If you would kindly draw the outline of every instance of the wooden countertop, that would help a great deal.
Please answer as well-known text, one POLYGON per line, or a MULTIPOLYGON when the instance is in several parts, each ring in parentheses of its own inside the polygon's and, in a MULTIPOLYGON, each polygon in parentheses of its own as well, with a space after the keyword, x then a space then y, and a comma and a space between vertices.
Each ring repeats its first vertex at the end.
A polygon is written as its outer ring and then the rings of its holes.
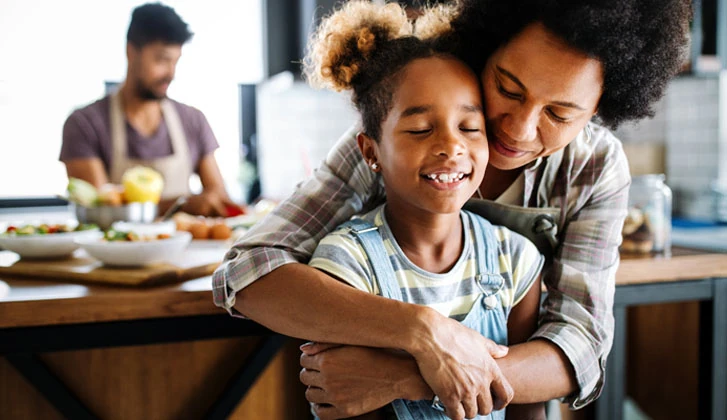
MULTIPOLYGON (((12 278, 0 278, 0 328, 111 321, 195 315, 224 314, 223 310, 214 306, 211 291, 211 280, 209 276, 177 284, 141 289, 106 286, 91 286, 69 283, 58 283, 28 279, 12 278), (4 288, 2 282, 10 287, 4 288), (3 288, 7 289, 3 297, 3 288)), ((668 282, 718 277, 727 277, 727 254, 701 254, 694 251, 677 250, 671 258, 652 257, 638 258, 624 256, 617 273, 616 286, 660 282, 668 282)))
POLYGON ((662 282, 668 282, 703 279, 708 278, 727 278, 727 254, 692 254, 690 255, 676 255, 669 258, 622 258, 616 277, 616 286, 662 282))
POLYGON ((9 286, 9 291, 6 296, 0 296, 0 328, 12 327, 67 324, 195 315, 220 314, 225 312, 213 305, 211 290, 211 278, 207 276, 177 284, 140 289, 106 286, 91 286, 68 283, 58 283, 28 279, 12 278, 0 280, 9 286))

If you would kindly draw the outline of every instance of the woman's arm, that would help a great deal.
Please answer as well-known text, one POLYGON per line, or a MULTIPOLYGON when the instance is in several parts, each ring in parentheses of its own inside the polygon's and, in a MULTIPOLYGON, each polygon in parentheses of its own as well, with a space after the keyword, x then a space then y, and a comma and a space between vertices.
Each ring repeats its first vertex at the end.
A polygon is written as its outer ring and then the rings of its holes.
MULTIPOLYGON (((551 382, 552 389, 565 392, 572 409, 580 408, 597 398, 604 383, 604 370, 613 335, 614 326, 612 313, 616 271, 618 267, 622 228, 627 206, 630 180, 628 164, 620 144, 608 130, 595 126, 589 143, 575 141, 567 148, 557 176, 571 188, 553 186, 550 201, 564 206, 566 214, 552 266, 543 277, 548 293, 542 307, 540 325, 533 338, 520 349, 512 347, 508 366, 500 366, 511 371, 509 378, 516 382, 521 377, 551 382)), ((533 395, 536 401, 542 396, 533 395)))
MULTIPOLYGON (((512 309, 508 318, 508 342, 512 345, 523 343, 527 341, 537 328, 538 318, 538 311, 540 304, 541 286, 540 275, 538 279, 531 285, 529 290, 520 302, 512 309)), ((508 420, 515 419, 545 419, 545 408, 544 403, 538 402, 527 404, 511 404, 506 409, 506 417, 508 420)), ((523 391, 522 387, 514 388, 516 397, 519 391, 523 391)))

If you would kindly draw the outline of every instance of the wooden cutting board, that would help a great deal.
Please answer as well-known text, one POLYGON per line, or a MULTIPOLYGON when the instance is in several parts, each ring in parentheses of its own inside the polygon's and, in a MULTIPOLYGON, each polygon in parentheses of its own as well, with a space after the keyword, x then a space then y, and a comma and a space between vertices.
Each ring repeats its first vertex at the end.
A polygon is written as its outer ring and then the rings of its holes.
POLYGON ((213 241, 193 241, 185 251, 172 261, 138 268, 126 267, 107 267, 81 249, 77 250, 71 258, 56 260, 30 260, 20 259, 18 255, 9 251, 0 251, 0 276, 18 276, 56 281, 67 281, 98 284, 129 286, 148 286, 178 282, 210 275, 220 264, 230 244, 213 241))

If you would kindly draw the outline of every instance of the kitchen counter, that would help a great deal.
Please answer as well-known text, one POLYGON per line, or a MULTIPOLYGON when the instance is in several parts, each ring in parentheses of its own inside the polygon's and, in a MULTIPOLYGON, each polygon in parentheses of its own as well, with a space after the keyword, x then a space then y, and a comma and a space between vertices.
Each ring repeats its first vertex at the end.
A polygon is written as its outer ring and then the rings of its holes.
POLYGON ((606 367, 606 383, 602 394, 595 404, 595 419, 619 420, 623 418, 623 402, 626 395, 636 400, 654 418, 682 418, 727 419, 727 306, 727 254, 706 254, 702 251, 680 248, 675 248, 671 257, 623 255, 617 275, 614 303, 615 336, 606 367))
POLYGON ((304 390, 298 379, 298 341, 277 335, 251 321, 233 318, 212 304, 210 276, 177 284, 146 288, 94 286, 19 278, 1 278, 6 294, 0 293, 0 419, 45 418, 119 419, 140 418, 171 419, 185 418, 288 419, 308 418, 304 390))

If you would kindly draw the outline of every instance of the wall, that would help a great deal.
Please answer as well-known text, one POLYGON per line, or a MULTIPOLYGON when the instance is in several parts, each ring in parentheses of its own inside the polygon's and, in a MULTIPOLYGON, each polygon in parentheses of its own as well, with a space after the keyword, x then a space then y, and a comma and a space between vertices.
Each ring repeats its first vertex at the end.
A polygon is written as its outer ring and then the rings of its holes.
POLYGON ((285 198, 292 192, 296 185, 312 174, 313 170, 319 166, 333 145, 348 128, 357 121, 357 113, 351 105, 346 94, 322 90, 314 90, 301 81, 295 81, 290 74, 281 74, 276 78, 260 86, 258 90, 258 126, 260 174, 262 194, 266 197, 276 199, 285 198))
POLYGON ((720 83, 720 74, 678 77, 671 82, 665 96, 655 108, 656 114, 654 118, 641 121, 637 124, 627 124, 616 131, 617 136, 623 141, 630 161, 632 173, 664 172, 667 176, 667 183, 674 191, 675 213, 687 217, 701 219, 714 218, 712 184, 719 181, 720 177, 724 180, 727 169, 727 136, 721 133, 720 112, 725 112, 725 106, 720 104, 720 89, 724 89, 724 82, 720 83))

